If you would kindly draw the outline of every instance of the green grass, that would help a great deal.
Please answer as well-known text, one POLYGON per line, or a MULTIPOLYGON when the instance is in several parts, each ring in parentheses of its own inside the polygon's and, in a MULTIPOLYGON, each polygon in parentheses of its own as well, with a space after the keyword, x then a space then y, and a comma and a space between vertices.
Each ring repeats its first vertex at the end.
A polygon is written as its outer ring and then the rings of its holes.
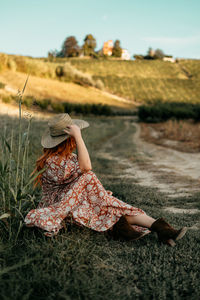
POLYGON ((200 60, 181 60, 177 63, 166 62, 158 60, 146 60, 126 61, 99 59, 100 60, 90 59, 79 59, 59 58, 51 62, 46 59, 36 59, 28 57, 0 54, 0 71, 6 68, 12 69, 10 61, 13 61, 16 66, 16 70, 20 72, 30 73, 32 75, 59 80, 59 79, 56 75, 56 68, 59 66, 63 66, 65 62, 69 62, 78 70, 91 75, 93 81, 101 80, 105 86, 105 90, 122 97, 135 101, 145 103, 157 101, 157 100, 171 102, 186 102, 195 103, 200 102, 200 60))
POLYGON ((169 62, 159 61, 160 60, 152 61, 96 61, 92 62, 88 60, 71 60, 71 64, 75 65, 79 69, 85 72, 87 72, 93 75, 96 80, 98 78, 102 80, 106 88, 111 92, 117 95, 140 102, 145 102, 158 100, 165 101, 170 101, 172 102, 177 101, 200 102, 200 65, 199 60, 181 61, 180 64, 183 65, 188 72, 195 75, 190 79, 188 79, 184 71, 180 68, 179 64, 173 64, 169 62))
MULTIPOLYGON (((40 229, 20 226, 20 222, 28 211, 40 202, 41 192, 38 188, 34 191, 30 189, 28 194, 32 196, 23 199, 20 214, 17 205, 11 198, 11 217, 4 221, 0 220, 0 263, 1 267, 0 274, 0 281, 1 299, 129 299, 198 299, 200 295, 199 277, 200 251, 200 238, 199 231, 189 230, 186 236, 178 242, 176 247, 172 248, 159 243, 155 234, 149 234, 139 241, 131 242, 122 242, 111 240, 104 234, 69 224, 67 228, 62 230, 57 237, 51 238, 45 237, 40 229)), ((133 153, 135 148, 131 144, 130 138, 134 126, 130 126, 130 132, 126 127, 127 119, 111 117, 86 117, 81 117, 90 123, 90 127, 82 131, 83 137, 90 153, 93 170, 105 188, 113 191, 114 196, 134 206, 142 208, 149 214, 156 218, 163 216, 171 223, 177 227, 182 226, 193 226, 199 219, 199 214, 192 215, 174 214, 167 212, 163 213, 163 208, 167 206, 176 206, 181 208, 190 207, 199 207, 199 194, 186 198, 171 199, 152 188, 141 187, 130 179, 117 179, 116 175, 121 174, 116 162, 98 158, 98 153, 107 141, 121 131, 125 130, 125 134, 113 140, 113 154, 128 157, 133 153), (108 181, 106 174, 113 175, 108 181)), ((41 153, 40 138, 48 122, 32 120, 29 136, 29 153, 27 169, 28 174, 32 171, 36 159, 41 153)), ((10 134, 13 129, 14 141, 18 136, 18 120, 14 118, 0 117, 0 128, 6 128, 6 140, 10 144, 10 134)), ((29 120, 22 120, 22 133, 26 130, 29 120)), ((0 201, 1 212, 4 206, 0 201)), ((13 180, 15 174, 13 169, 13 180)))

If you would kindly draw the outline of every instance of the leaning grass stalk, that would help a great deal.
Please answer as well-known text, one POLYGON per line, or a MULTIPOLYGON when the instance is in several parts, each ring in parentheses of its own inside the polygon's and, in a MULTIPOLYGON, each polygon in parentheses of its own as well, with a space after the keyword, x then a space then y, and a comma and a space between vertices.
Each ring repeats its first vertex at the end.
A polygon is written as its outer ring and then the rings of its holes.
POLYGON ((9 162, 9 170, 8 185, 8 191, 9 195, 8 193, 9 203, 8 202, 9 210, 11 206, 10 203, 10 193, 11 181, 12 165, 12 159, 13 143, 13 130, 12 128, 11 135, 10 149, 9 162))
MULTIPOLYGON (((3 143, 3 156, 2 158, 3 168, 5 168, 6 160, 6 153, 7 151, 5 143, 6 135, 6 125, 4 128, 3 143)), ((6 209, 6 201, 5 186, 5 181, 6 183, 5 178, 2 182, 3 184, 3 188, 2 195, 4 206, 4 212, 6 209)), ((6 174, 5 175, 6 177, 6 174)))
POLYGON ((21 179, 21 191, 23 188, 24 175, 25 169, 25 163, 27 150, 28 146, 30 127, 31 121, 29 120, 27 131, 27 133, 25 143, 23 157, 22 164, 21 179))
POLYGON ((17 195, 17 193, 19 177, 20 158, 22 142, 21 139, 21 129, 22 113, 22 107, 21 109, 22 99, 23 95, 28 81, 29 75, 28 75, 22 91, 23 92, 18 91, 19 107, 19 130, 18 141, 18 145, 17 162, 16 179, 15 191, 17 195))
POLYGON ((19 96, 19 125, 18 140, 18 144, 17 161, 16 178, 16 182, 15 189, 16 195, 17 193, 18 186, 19 174, 20 159, 21 149, 21 145, 22 147, 21 142, 21 103, 22 99, 20 94, 19 96))

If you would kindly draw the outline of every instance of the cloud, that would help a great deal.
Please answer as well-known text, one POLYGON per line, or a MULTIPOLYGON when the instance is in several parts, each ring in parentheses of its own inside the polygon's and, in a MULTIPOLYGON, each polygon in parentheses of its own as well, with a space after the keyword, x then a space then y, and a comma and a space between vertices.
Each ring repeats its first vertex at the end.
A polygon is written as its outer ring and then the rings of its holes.
POLYGON ((198 36, 179 37, 144 37, 140 39, 147 42, 151 42, 154 43, 154 42, 163 44, 180 45, 184 46, 182 45, 195 44, 200 43, 200 35, 196 35, 198 36))

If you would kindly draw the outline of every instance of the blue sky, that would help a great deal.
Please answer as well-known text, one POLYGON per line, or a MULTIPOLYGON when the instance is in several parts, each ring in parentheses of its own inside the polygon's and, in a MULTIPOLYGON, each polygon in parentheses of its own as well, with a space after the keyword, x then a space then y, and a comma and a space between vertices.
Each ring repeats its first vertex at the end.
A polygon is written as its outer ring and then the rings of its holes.
POLYGON ((136 54, 145 54, 150 46, 154 49, 161 48, 166 54, 170 54, 175 57, 196 58, 200 58, 200 0, 123 0, 39 0, 0 0, 0 52, 14 54, 29 55, 35 57, 47 56, 49 50, 60 49, 65 38, 71 35, 75 36, 81 46, 86 34, 92 33, 97 41, 97 50, 101 48, 104 41, 110 39, 114 40, 119 39, 122 47, 128 49, 131 55, 136 54))

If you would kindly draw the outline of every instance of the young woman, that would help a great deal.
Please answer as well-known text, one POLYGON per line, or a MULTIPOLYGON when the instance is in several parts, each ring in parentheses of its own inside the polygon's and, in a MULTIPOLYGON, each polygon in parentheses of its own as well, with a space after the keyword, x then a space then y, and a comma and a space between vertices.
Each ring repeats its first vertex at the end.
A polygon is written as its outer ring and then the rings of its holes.
POLYGON ((185 227, 181 229, 177 230, 172 227, 162 218, 156 220, 145 213, 142 209, 134 207, 124 202, 113 196, 111 191, 106 191, 101 183, 93 171, 89 154, 81 134, 81 130, 89 126, 88 122, 78 119, 73 119, 67 114, 59 114, 48 122, 48 131, 43 135, 41 143, 43 147, 44 154, 37 160, 35 171, 45 170, 37 176, 35 184, 41 183, 42 189, 42 198, 37 208, 30 211, 25 218, 25 222, 27 226, 36 226, 45 230, 45 235, 50 236, 56 235, 67 220, 80 226, 85 226, 99 232, 103 232, 108 234, 115 239, 136 240, 153 231, 157 232, 159 240, 171 246, 175 246, 175 241, 183 237, 186 231, 185 227), (77 148, 78 155, 72 152, 77 148))

